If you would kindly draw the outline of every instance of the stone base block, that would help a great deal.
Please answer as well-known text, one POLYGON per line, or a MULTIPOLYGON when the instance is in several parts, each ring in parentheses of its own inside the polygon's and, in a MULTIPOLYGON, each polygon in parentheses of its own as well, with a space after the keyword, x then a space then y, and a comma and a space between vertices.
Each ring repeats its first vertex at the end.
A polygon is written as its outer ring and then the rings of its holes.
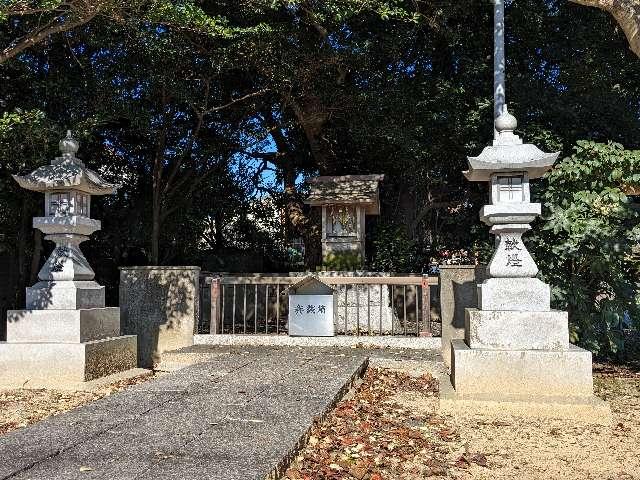
POLYGON ((439 399, 439 408, 441 413, 462 416, 471 416, 480 415, 486 417, 497 417, 502 420, 509 415, 516 417, 539 419, 569 419, 591 424, 612 425, 613 419, 609 405, 601 399, 592 395, 575 397, 539 395, 505 395, 500 392, 491 394, 459 395, 454 389, 448 377, 444 376, 440 378, 439 399))
POLYGON ((589 351, 570 345, 568 350, 560 351, 526 350, 502 350, 472 349, 461 340, 452 340, 452 356, 451 381, 458 395, 496 394, 507 395, 591 396, 593 392, 592 369, 592 357, 589 351))
POLYGON ((14 343, 0 342, 0 384, 30 383, 30 381, 56 383, 88 381, 114 373, 137 367, 137 350, 136 337, 131 335, 91 341, 84 343, 14 343))
POLYGON ((467 345, 473 349, 506 350, 569 350, 568 313, 561 311, 533 312, 501 311, 486 311, 467 308, 465 312, 465 340, 467 345))
POLYGON ((529 311, 541 312, 550 310, 550 286, 535 278, 491 278, 486 280, 478 286, 478 309, 484 310, 529 311))
POLYGON ((33 286, 26 288, 26 309, 31 310, 41 310, 45 309, 60 310, 68 310, 101 308, 105 306, 105 288, 94 281, 53 281, 49 282, 45 281, 40 281, 33 286))
POLYGON ((17 310, 9 311, 7 315, 7 342, 46 342, 79 343, 120 336, 120 311, 118 307, 101 308, 80 310, 17 310))

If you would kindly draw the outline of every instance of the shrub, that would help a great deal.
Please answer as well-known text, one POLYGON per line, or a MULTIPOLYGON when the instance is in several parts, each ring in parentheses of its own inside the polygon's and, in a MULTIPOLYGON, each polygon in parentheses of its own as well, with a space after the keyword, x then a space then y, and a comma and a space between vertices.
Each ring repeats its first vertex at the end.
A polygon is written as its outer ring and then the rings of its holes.
POLYGON ((614 143, 603 144, 587 141, 579 141, 572 156, 562 160, 546 177, 546 186, 539 196, 545 208, 542 229, 535 229, 529 241, 545 280, 553 286, 552 294, 554 307, 568 310, 571 328, 571 340, 601 356, 622 356, 624 345, 622 331, 622 321, 629 318, 639 326, 637 261, 632 250, 638 244, 640 237, 639 215, 637 207, 625 192, 631 187, 640 185, 640 151, 625 150, 621 145, 614 143))

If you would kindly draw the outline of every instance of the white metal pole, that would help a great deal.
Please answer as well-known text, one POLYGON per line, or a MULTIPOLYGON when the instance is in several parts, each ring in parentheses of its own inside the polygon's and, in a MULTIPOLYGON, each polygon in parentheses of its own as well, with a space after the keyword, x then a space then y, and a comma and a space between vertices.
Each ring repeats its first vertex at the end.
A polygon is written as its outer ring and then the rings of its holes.
POLYGON ((505 60, 504 37, 504 0, 494 0, 494 91, 494 120, 502 113, 505 102, 505 60))

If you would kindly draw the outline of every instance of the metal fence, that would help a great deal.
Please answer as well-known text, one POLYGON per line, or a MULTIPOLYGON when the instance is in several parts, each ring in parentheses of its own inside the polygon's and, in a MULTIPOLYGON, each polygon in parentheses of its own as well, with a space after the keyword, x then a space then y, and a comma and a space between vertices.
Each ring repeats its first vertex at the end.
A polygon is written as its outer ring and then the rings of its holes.
MULTIPOLYGON (((347 335, 405 335, 409 336, 432 335, 431 320, 431 289, 438 285, 438 278, 420 275, 384 276, 324 276, 320 273, 318 278, 335 289, 337 298, 336 333, 347 335)), ((289 314, 287 288, 301 280, 303 276, 287 276, 263 274, 229 275, 204 273, 200 279, 200 312, 199 333, 217 334, 286 334, 289 314)))

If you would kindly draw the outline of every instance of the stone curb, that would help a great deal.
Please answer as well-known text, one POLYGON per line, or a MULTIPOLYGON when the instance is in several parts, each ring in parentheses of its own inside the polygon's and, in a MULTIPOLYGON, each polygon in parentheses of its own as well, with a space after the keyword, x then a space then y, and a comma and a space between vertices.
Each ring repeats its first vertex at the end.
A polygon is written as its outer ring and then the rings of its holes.
POLYGON ((256 334, 252 335, 230 334, 211 335, 207 334, 194 335, 194 345, 241 346, 288 346, 331 347, 394 348, 424 350, 441 350, 441 337, 407 337, 385 336, 347 336, 325 337, 292 337, 284 335, 264 335, 256 334))

